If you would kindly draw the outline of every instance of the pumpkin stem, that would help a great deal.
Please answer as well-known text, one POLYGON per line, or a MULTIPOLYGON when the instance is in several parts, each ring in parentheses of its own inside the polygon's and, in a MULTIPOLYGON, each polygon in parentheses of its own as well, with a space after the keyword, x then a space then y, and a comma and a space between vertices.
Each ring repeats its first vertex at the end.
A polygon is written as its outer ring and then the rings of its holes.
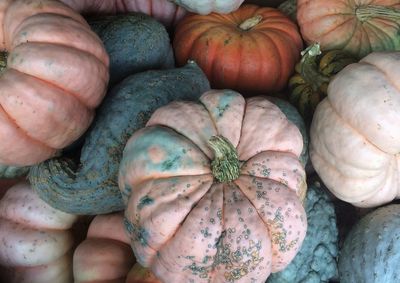
POLYGON ((240 24, 239 27, 242 30, 246 31, 251 29, 262 21, 263 17, 261 15, 257 15, 247 19, 240 24))
POLYGON ((300 64, 300 72, 301 76, 305 79, 305 81, 311 85, 314 91, 318 91, 319 88, 325 83, 329 83, 330 79, 329 77, 321 74, 318 70, 317 61, 316 63, 317 56, 321 54, 320 46, 319 42, 309 46, 301 52, 302 58, 300 64))
POLYGON ((236 150, 232 144, 225 137, 217 135, 219 136, 212 136, 208 142, 210 147, 214 152, 214 159, 211 163, 212 171, 213 176, 220 182, 230 182, 238 178, 240 174, 240 165, 238 157, 236 150))
POLYGON ((0 51, 0 74, 6 69, 7 65, 8 52, 4 51, 0 51))
POLYGON ((371 18, 378 17, 380 17, 393 20, 400 20, 400 9, 394 8, 395 7, 390 7, 375 5, 363 5, 356 8, 356 12, 355 12, 358 19, 362 22, 367 21, 371 18))

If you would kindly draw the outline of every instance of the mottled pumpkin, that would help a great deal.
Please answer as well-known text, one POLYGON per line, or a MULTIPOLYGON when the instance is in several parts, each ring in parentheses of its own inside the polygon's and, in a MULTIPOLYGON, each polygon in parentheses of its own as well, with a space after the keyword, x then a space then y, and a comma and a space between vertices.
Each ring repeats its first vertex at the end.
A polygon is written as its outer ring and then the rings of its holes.
POLYGON ((27 174, 29 170, 29 166, 24 166, 20 167, 16 166, 7 166, 0 164, 0 179, 16 178, 27 174))
POLYGON ((350 64, 337 74, 331 81, 328 87, 328 96, 317 106, 310 130, 310 155, 312 163, 316 171, 330 191, 338 198, 359 207, 374 207, 387 203, 400 196, 399 167, 400 135, 400 127, 398 121, 400 121, 400 52, 374 52, 365 57, 358 63, 350 64))
POLYGON ((65 156, 48 160, 32 167, 29 173, 29 178, 34 189, 40 197, 52 206, 63 211, 71 213, 96 215, 119 211, 124 209, 124 204, 118 186, 118 171, 123 149, 129 137, 138 129, 144 126, 154 111, 158 108, 174 100, 197 100, 202 93, 210 89, 208 80, 202 71, 194 62, 190 62, 185 67, 165 70, 152 70, 131 75, 112 88, 100 107, 92 126, 85 136, 85 140, 81 152, 79 164, 65 156))
POLYGON ((132 12, 140 12, 149 15, 153 17, 165 25, 170 26, 175 24, 186 14, 186 10, 168 0, 96 0, 59 0, 68 5, 80 13, 93 15, 94 14, 122 14, 132 12))
POLYGON ((28 183, 23 182, 15 185, 9 189, 0 201, 0 238, 2 244, 0 250, 0 264, 3 268, 0 273, 0 281, 12 283, 28 282, 35 283, 68 283, 72 282, 72 250, 74 242, 71 228, 73 224, 77 219, 77 216, 64 213, 53 208, 38 198, 28 183))
POLYGON ((0 21, 2 25, 0 32, 0 50, 2 50, 2 66, 0 81, 0 149, 0 163, 4 165, 22 166, 35 164, 54 156, 60 150, 79 138, 89 126, 94 116, 94 111, 104 97, 108 80, 108 56, 101 41, 80 15, 59 1, 47 0, 30 1, 26 0, 3 0, 0 4, 0 21))
POLYGON ((289 90, 289 101, 296 107, 308 126, 311 124, 313 115, 318 104, 327 94, 327 89, 329 82, 333 76, 349 64, 357 62, 355 58, 342 50, 334 50, 323 52, 321 52, 319 44, 313 44, 302 52, 302 58, 300 62, 295 65, 295 73, 290 79, 288 84, 289 90))
POLYGON ((336 49, 341 49, 346 51, 360 59, 371 52, 388 50, 389 51, 400 50, 400 38, 399 34, 400 26, 400 0, 345 0, 341 1, 321 0, 297 0, 297 18, 303 39, 309 44, 317 42, 321 44, 321 49, 324 51, 336 49))
POLYGON ((178 24, 174 35, 173 46, 177 64, 182 65, 189 59, 195 60, 205 73, 210 81, 212 87, 218 89, 228 88, 238 91, 245 95, 250 94, 264 94, 270 91, 279 91, 286 87, 287 82, 294 69, 295 64, 299 61, 302 48, 302 40, 297 27, 290 19, 277 9, 252 5, 243 5, 235 12, 225 15, 221 15, 214 13, 206 16, 198 15, 188 15, 178 24))
POLYGON ((126 204, 125 215, 125 226, 131 238, 131 244, 138 262, 152 271, 162 282, 264 282, 270 273, 284 269, 297 253, 306 233, 307 220, 300 196, 304 194, 306 189, 304 168, 299 159, 303 149, 302 135, 297 127, 287 119, 282 111, 265 97, 255 97, 245 100, 239 93, 229 90, 215 90, 204 93, 200 98, 200 103, 176 101, 158 109, 152 116, 145 127, 135 132, 125 147, 119 173, 119 186, 126 204))

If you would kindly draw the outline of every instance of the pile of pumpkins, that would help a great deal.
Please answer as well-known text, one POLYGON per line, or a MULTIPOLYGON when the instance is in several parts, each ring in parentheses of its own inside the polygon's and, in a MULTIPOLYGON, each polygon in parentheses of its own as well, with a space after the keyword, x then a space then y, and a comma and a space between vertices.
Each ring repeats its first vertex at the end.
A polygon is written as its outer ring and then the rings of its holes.
POLYGON ((400 278, 400 205, 396 200, 400 195, 400 117, 400 0, 371 1, 281 0, 2 0, 0 4, 0 212, 0 282, 28 282, 92 283, 223 282, 398 282, 400 278))

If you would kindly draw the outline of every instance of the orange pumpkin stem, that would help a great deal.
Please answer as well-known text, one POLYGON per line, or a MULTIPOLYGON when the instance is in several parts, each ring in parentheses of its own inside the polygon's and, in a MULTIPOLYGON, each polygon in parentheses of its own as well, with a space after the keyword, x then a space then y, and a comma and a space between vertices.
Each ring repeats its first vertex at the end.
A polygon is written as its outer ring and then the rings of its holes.
POLYGON ((240 29, 246 31, 251 29, 262 21, 263 17, 260 15, 256 15, 256 16, 249 18, 242 22, 239 26, 240 29))
POLYGON ((367 21, 371 18, 377 17, 381 17, 396 20, 400 19, 400 9, 397 9, 393 7, 380 6, 376 5, 364 5, 356 8, 356 15, 358 19, 362 22, 367 21))
POLYGON ((0 54, 0 74, 6 69, 7 65, 8 52, 5 51, 1 51, 0 54))

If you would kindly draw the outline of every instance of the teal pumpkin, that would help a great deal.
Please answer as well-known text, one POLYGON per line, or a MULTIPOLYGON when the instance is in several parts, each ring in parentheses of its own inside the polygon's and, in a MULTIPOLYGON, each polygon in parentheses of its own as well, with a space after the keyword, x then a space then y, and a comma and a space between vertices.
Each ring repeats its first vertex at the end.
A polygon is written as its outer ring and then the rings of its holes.
POLYGON ((117 83, 129 75, 147 70, 154 69, 172 68, 174 65, 174 59, 169 37, 164 25, 163 25, 152 17, 141 13, 130 13, 117 15, 92 17, 87 19, 91 28, 101 39, 110 58, 110 85, 117 83))
POLYGON ((75 214, 102 214, 122 210, 124 206, 118 186, 118 170, 124 146, 130 136, 138 129, 143 127, 156 109, 174 100, 197 100, 203 92, 209 90, 209 83, 206 77, 199 67, 193 62, 189 62, 185 67, 166 70, 155 70, 139 73, 128 77, 112 89, 100 107, 92 126, 86 135, 80 158, 80 165, 66 158, 54 158, 39 164, 31 168, 29 176, 32 186, 41 198, 54 207, 62 211, 75 214))
POLYGON ((333 279, 337 279, 338 275, 337 259, 338 253, 338 230, 334 205, 331 198, 327 193, 326 188, 322 187, 318 180, 308 185, 308 188, 305 203, 305 208, 307 216, 308 229, 304 240, 299 252, 290 264, 281 272, 271 274, 266 283, 312 283, 329 282, 333 279))
POLYGON ((0 179, 4 179, 15 178, 22 176, 28 173, 29 169, 29 166, 17 167, 19 166, 9 166, 1 164, 0 165, 0 179))
POLYGON ((339 262, 339 274, 341 283, 368 282, 384 283, 400 282, 400 271, 399 267, 400 257, 400 204, 392 204, 377 209, 369 213, 360 220, 347 235, 340 253, 339 262))

